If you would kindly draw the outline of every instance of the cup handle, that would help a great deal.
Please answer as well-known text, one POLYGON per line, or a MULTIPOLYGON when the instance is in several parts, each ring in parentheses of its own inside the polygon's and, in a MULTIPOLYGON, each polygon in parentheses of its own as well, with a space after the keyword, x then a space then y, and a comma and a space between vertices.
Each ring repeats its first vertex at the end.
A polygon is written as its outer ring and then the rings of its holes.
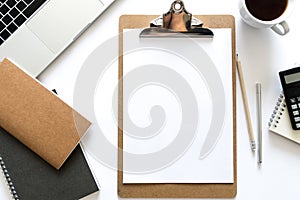
POLYGON ((271 27, 271 29, 275 32, 280 35, 284 35, 288 33, 289 31, 289 27, 286 21, 283 21, 279 23, 274 25, 274 26, 271 27))

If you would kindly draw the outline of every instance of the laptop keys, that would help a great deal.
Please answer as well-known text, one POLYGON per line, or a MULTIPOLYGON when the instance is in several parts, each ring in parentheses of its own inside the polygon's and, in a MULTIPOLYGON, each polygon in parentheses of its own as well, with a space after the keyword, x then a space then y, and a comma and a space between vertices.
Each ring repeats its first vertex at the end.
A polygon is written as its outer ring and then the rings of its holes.
POLYGON ((4 30, 6 26, 3 22, 0 21, 0 31, 1 33, 3 29, 4 30))
POLYGON ((14 7, 17 2, 14 0, 8 0, 6 3, 7 6, 11 8, 14 7))
POLYGON ((34 0, 23 0, 28 4, 29 4, 34 0))
POLYGON ((9 7, 7 5, 3 4, 0 8, 0 13, 1 11, 2 15, 4 15, 9 11, 9 7))
POLYGON ((10 24, 10 22, 14 19, 8 14, 6 14, 2 19, 2 20, 6 25, 10 24))
POLYGON ((10 34, 7 30, 3 30, 0 34, 1 38, 4 40, 6 40, 10 35, 10 34))
MULTIPOLYGON (((36 0, 32 2, 29 6, 29 7, 24 10, 24 14, 28 19, 43 3, 47 0, 36 0)), ((33 1, 31 0, 26 0, 29 1, 33 1)))
POLYGON ((21 26, 26 20, 26 18, 22 15, 24 14, 20 14, 14 21, 17 26, 21 26))
POLYGON ((22 11, 26 8, 26 4, 22 1, 20 1, 16 6, 17 9, 21 11, 22 11))
POLYGON ((17 8, 13 8, 9 13, 11 17, 16 18, 14 17, 18 17, 16 16, 20 13, 17 8))
POLYGON ((30 18, 33 13, 43 5, 46 1, 47 0, 0 0, 0 19, 1 17, 0 26, 0 45, 13 33, 29 18, 30 18))
POLYGON ((10 33, 12 33, 16 31, 18 27, 13 23, 11 23, 7 28, 10 33))

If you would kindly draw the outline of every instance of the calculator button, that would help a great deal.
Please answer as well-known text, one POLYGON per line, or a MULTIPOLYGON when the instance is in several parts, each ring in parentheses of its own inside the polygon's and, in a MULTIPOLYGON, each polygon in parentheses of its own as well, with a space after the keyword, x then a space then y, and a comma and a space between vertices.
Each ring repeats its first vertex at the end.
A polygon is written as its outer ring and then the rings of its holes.
POLYGON ((300 117, 296 117, 294 118, 295 122, 300 122, 300 117))
POLYGON ((296 128, 300 128, 300 123, 297 123, 296 126, 296 128))
POLYGON ((294 113, 293 114, 294 116, 299 115, 299 111, 297 110, 292 112, 294 113))
POLYGON ((292 104, 291 107, 293 109, 297 109, 297 105, 296 104, 292 104))
POLYGON ((298 103, 298 107, 300 108, 300 103, 298 103))
POLYGON ((292 103, 296 103, 296 99, 295 98, 291 98, 290 101, 292 103))
POLYGON ((298 96, 297 99, 298 103, 300 100, 300 96, 298 96))

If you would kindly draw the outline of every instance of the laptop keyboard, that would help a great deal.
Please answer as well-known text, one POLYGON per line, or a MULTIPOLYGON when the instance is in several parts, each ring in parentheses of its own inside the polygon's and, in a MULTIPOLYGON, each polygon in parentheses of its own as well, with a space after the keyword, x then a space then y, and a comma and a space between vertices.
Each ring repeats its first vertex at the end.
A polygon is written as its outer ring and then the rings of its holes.
POLYGON ((10 37, 10 35, 14 33, 31 15, 44 3, 48 0, 0 0, 0 19, 1 17, 0 26, 0 45, 6 40, 10 37))

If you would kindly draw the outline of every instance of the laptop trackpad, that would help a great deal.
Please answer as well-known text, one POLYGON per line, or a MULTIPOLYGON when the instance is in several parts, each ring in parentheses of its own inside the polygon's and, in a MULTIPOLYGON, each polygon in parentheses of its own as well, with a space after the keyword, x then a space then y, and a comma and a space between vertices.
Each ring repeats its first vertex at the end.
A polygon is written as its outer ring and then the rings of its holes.
POLYGON ((27 24, 28 28, 47 45, 49 49, 55 53, 58 53, 65 47, 87 26, 98 16, 102 9, 103 5, 97 0, 50 0, 27 24))

